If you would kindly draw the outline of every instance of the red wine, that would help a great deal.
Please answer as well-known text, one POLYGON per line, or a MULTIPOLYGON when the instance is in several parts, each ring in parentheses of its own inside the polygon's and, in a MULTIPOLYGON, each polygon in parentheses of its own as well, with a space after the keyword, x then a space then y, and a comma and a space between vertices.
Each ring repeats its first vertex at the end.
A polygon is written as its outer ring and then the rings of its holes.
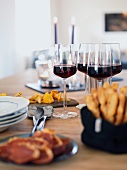
POLYGON ((81 73, 82 72, 86 74, 87 72, 87 64, 83 65, 84 64, 78 64, 78 69, 81 73))
POLYGON ((117 74, 121 72, 122 70, 122 65, 115 64, 117 65, 113 65, 112 68, 112 76, 117 74))
POLYGON ((67 78, 75 74, 77 70, 75 65, 71 65, 64 64, 60 65, 55 65, 54 68, 54 74, 62 78, 67 78))
POLYGON ((111 66, 96 66, 98 67, 94 66, 88 66, 88 75, 91 77, 95 78, 99 80, 104 79, 111 76, 112 74, 112 70, 111 66))

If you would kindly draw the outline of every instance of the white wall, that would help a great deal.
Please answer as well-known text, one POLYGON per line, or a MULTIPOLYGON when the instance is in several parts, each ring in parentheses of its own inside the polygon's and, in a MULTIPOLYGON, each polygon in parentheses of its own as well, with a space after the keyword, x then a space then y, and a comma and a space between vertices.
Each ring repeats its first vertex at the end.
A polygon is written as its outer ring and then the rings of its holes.
POLYGON ((17 66, 18 71, 23 71, 26 67, 27 62, 33 60, 32 52, 36 50, 39 50, 46 49, 50 46, 51 42, 51 32, 50 13, 50 0, 15 0, 15 15, 16 41, 16 60, 22 67, 17 66))
POLYGON ((127 32, 104 32, 104 13, 122 12, 127 10, 127 0, 0 0, 0 78, 8 76, 24 70, 25 68, 25 59, 30 53, 30 51, 42 48, 46 48, 47 44, 50 43, 51 38, 53 44, 54 42, 53 17, 56 16, 58 17, 58 37, 59 43, 68 43, 69 39, 68 33, 68 29, 71 25, 71 17, 75 15, 76 21, 76 25, 80 30, 79 42, 119 42, 121 46, 121 49, 127 49, 127 32), (20 14, 16 19, 20 24, 19 26, 16 21, 16 23, 20 28, 20 37, 18 37, 18 42, 22 40, 21 44, 17 44, 17 40, 15 26, 15 2, 24 2, 28 6, 19 6, 20 11, 26 14, 27 16, 24 16, 24 20, 20 18, 21 16, 20 14), (25 25, 28 15, 31 17, 30 22, 28 19, 28 25, 25 25), (34 18, 32 18, 36 13, 36 17, 40 17, 38 21, 34 18), (30 46, 28 50, 29 41, 33 42, 32 43, 32 49, 30 46), (35 5, 31 6, 27 4, 28 1, 35 5), (51 4, 51 21, 50 18, 50 2, 51 4), (33 25, 35 29, 30 30, 29 28, 33 25), (37 34, 34 32, 37 27, 37 34), (43 6, 38 4, 43 2, 43 6), (22 56, 22 50, 25 51, 22 56), (51 31, 52 29, 52 35, 51 31), (28 37, 25 36, 28 35, 28 37))
POLYGON ((50 0, 0 0, 0 78, 1 78, 24 71, 26 67, 26 60, 28 60, 28 58, 32 60, 32 52, 35 50, 41 50, 49 47, 51 43, 51 32, 50 11, 50 0))
POLYGON ((15 63, 16 65, 14 58, 15 60, 15 0, 0 0, 0 78, 1 78, 5 76, 13 74, 15 71, 15 63))
POLYGON ((80 33, 79 37, 79 41, 80 43, 84 42, 119 42, 121 47, 121 49, 127 49, 127 32, 105 32, 104 29, 104 14, 107 13, 117 13, 122 12, 127 10, 127 0, 50 0, 54 2, 52 2, 52 6, 51 10, 54 6, 58 6, 57 7, 55 12, 52 10, 52 19, 56 14, 58 18, 59 34, 59 42, 66 43, 68 43, 69 39, 68 32, 68 27, 71 26, 71 17, 75 15, 76 21, 76 26, 79 27, 80 33))

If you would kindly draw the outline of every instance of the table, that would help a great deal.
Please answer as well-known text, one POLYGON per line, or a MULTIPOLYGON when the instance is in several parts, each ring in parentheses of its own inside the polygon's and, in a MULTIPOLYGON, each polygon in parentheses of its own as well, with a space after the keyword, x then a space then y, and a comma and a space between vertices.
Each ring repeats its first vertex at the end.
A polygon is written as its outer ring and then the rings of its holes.
MULTIPOLYGON (((108 169, 115 170, 126 170, 127 168, 127 154, 116 155, 93 149, 86 146, 81 142, 81 133, 83 129, 83 128, 80 117, 80 110, 79 110, 75 107, 70 107, 67 109, 77 111, 78 115, 78 117, 76 118, 64 120, 54 118, 46 122, 46 128, 50 128, 55 130, 57 134, 61 134, 68 137, 73 139, 77 142, 79 146, 79 150, 77 154, 76 155, 69 158, 69 159, 58 162, 52 163, 48 165, 34 166, 22 166, 4 163, 0 161, 0 170, 4 169, 5 170, 43 170, 41 169, 48 170, 71 170, 69 169, 78 170, 110 170, 108 169)), ((25 83, 32 83, 37 81, 37 77, 36 73, 34 69, 29 69, 22 73, 16 75, 1 79, 0 82, 0 93, 4 92, 12 96, 20 91, 24 94, 22 95, 28 97, 36 93, 37 92, 33 90, 26 87, 25 88, 25 83)), ((0 139, 4 138, 5 137, 17 134, 27 133, 31 131, 33 126, 32 122, 30 119, 26 118, 26 119, 14 125, 10 126, 7 130, 0 133, 0 139)), ((69 92, 67 96, 76 100, 80 103, 84 103, 84 91, 79 91, 77 92, 69 92)), ((121 77, 125 79, 124 80, 120 82, 120 86, 127 85, 127 75, 126 77, 127 71, 123 70, 117 77, 121 77)), ((54 110, 59 110, 62 108, 57 108, 54 110)))

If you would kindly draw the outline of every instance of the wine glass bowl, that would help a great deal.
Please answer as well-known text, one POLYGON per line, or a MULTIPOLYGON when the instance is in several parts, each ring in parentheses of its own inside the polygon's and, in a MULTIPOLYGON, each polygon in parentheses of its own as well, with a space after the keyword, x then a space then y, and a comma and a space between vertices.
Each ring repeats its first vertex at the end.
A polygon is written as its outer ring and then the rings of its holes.
POLYGON ((122 70, 121 58, 120 53, 120 47, 119 43, 85 43, 79 45, 79 54, 77 63, 77 67, 80 72, 84 73, 85 77, 85 95, 91 93, 91 88, 98 88, 98 87, 103 85, 106 80, 110 85, 112 81, 112 76, 113 76, 121 72, 122 70))
POLYGON ((89 50, 90 44, 80 44, 79 47, 79 51, 78 64, 77 63, 78 67, 77 65, 79 71, 83 73, 87 74, 87 66, 88 60, 89 50))
POLYGON ((85 83, 84 81, 85 85, 85 95, 89 94, 90 92, 91 85, 93 87, 94 87, 94 83, 92 82, 96 82, 94 80, 87 75, 88 62, 88 58, 90 53, 91 43, 83 43, 79 45, 79 52, 77 64, 78 71, 82 72, 83 74, 84 72, 84 77, 85 83))
POLYGON ((60 77, 65 79, 74 75, 75 74, 77 69, 76 70, 76 65, 71 64, 73 65, 63 64, 58 64, 60 65, 55 65, 54 68, 54 74, 60 77))
POLYGON ((112 69, 111 65, 112 65, 111 61, 111 57, 110 44, 106 43, 102 43, 98 44, 91 44, 90 56, 88 58, 88 63, 87 74, 91 77, 92 77, 96 79, 100 82, 104 79, 105 79, 112 76, 112 69))
POLYGON ((110 43, 111 52, 112 66, 112 76, 113 76, 120 73, 122 70, 121 56, 120 51, 120 44, 118 43, 110 43))
POLYGON ((67 109, 67 101, 66 84, 66 79, 76 74, 77 68, 76 66, 77 62, 78 50, 74 44, 66 45, 59 45, 59 44, 55 46, 55 50, 53 72, 55 75, 63 79, 64 90, 63 105, 64 110, 63 110, 62 114, 60 113, 56 113, 54 112, 53 116, 55 117, 59 117, 63 119, 66 119, 72 117, 76 117, 77 115, 77 113, 75 112, 68 112, 67 109))

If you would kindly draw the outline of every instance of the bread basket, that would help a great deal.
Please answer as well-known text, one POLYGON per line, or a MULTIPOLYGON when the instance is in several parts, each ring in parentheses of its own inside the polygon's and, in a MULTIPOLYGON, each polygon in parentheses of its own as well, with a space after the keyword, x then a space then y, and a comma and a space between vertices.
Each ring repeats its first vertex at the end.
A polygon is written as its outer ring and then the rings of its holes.
POLYGON ((82 142, 86 145, 90 147, 91 147, 105 151, 112 153, 117 154, 127 153, 127 123, 122 124, 117 126, 114 125, 102 118, 95 118, 91 112, 91 111, 88 110, 87 106, 86 106, 82 108, 80 112, 81 114, 81 119, 84 129, 82 132, 81 137, 82 142))

